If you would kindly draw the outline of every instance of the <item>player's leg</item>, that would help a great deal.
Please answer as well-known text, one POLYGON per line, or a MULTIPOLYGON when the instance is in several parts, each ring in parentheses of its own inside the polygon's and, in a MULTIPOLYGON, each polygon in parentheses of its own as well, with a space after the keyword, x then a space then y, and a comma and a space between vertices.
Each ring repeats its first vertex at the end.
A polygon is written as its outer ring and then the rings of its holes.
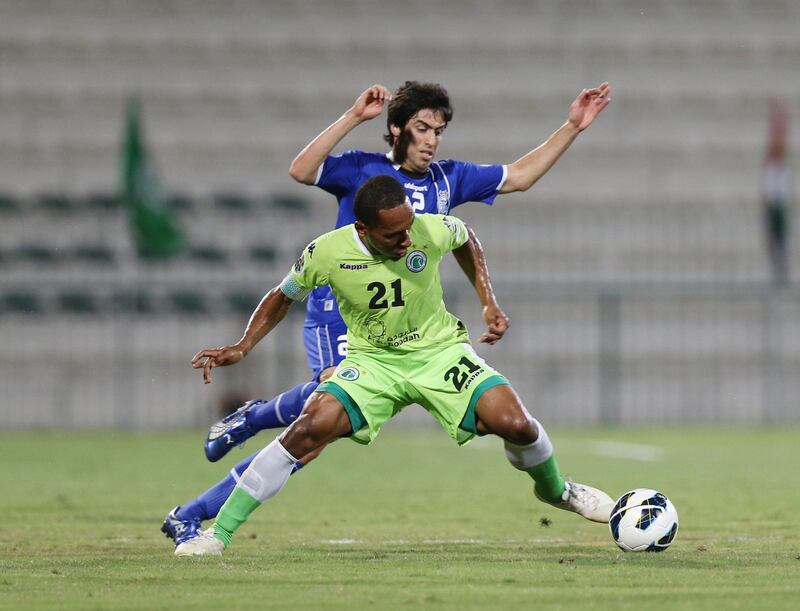
POLYGON ((202 522, 216 517, 219 510, 232 491, 243 473, 258 453, 258 451, 234 466, 224 478, 193 499, 175 507, 166 517, 162 525, 161 530, 167 537, 172 538, 176 546, 189 539, 196 537, 199 533, 202 522))
POLYGON ((334 395, 327 393, 315 393, 306 404, 301 415, 280 438, 276 439, 257 454, 240 478, 230 495, 221 508, 213 525, 199 536, 186 541, 176 548, 175 554, 179 556, 192 555, 219 555, 229 543, 234 533, 260 505, 280 491, 288 479, 299 456, 306 456, 320 450, 329 443, 352 432, 351 421, 343 406, 334 395))
MULTIPOLYGON (((193 499, 175 507, 167 515, 162 523, 161 530, 167 537, 172 539, 176 546, 185 541, 198 535, 202 522, 216 517, 222 505, 230 495, 243 473, 258 454, 258 451, 235 465, 223 479, 193 499)), ((295 463, 292 474, 316 458, 325 447, 321 447, 305 455, 295 463)), ((331 367, 320 373, 320 382, 327 380, 336 368, 331 367)), ((312 388, 317 387, 316 382, 312 388)))
POLYGON ((233 448, 243 443, 261 430, 275 428, 282 428, 292 423, 299 415, 307 399, 316 389, 319 383, 328 378, 340 361, 346 357, 346 327, 340 319, 333 322, 304 328, 304 343, 309 367, 312 372, 312 381, 301 384, 281 393, 269 400, 260 400, 250 401, 233 413, 225 417, 210 427, 204 446, 207 459, 214 462, 222 458, 233 448))
POLYGON ((592 521, 608 522, 614 500, 604 492, 586 485, 564 481, 554 455, 553 445, 543 426, 531 416, 510 384, 500 384, 491 387, 482 394, 475 404, 475 420, 477 432, 481 434, 492 433, 504 439, 505 453, 512 466, 527 473, 535 481, 534 490, 537 498, 557 507, 575 512, 592 521))
MULTIPOLYGON (((198 535, 202 522, 216 517, 220 509, 231 493, 246 469, 258 454, 258 451, 234 466, 224 478, 192 500, 175 507, 167 515, 160 530, 177 545, 198 535)), ((305 455, 295 463, 291 475, 316 458, 323 451, 324 445, 305 455)))
MULTIPOLYGON (((198 535, 202 522, 216 517, 223 504, 230 495, 243 473, 258 454, 256 452, 235 465, 223 479, 190 501, 177 506, 167 514, 162 524, 161 531, 177 545, 198 535)), ((304 455, 295 463, 291 475, 316 458, 323 450, 324 446, 304 455)), ((335 368, 331 368, 322 374, 321 381, 328 379, 335 368)))
POLYGON ((559 500, 565 490, 565 481, 561 475, 553 453, 553 446, 544 428, 529 414, 511 385, 504 384, 495 386, 484 393, 477 402, 475 410, 477 432, 482 435, 492 433, 504 439, 507 457, 515 468, 526 471, 534 479, 536 494, 548 502, 559 500))

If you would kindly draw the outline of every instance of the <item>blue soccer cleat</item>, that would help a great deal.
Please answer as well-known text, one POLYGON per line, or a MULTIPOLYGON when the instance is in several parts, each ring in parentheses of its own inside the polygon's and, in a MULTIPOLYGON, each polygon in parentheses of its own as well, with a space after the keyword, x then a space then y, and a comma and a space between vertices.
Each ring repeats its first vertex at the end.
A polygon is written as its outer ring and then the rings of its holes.
POLYGON ((200 530, 201 522, 199 519, 187 520, 183 520, 177 517, 177 513, 180 509, 179 505, 167 514, 161 527, 161 532, 174 541, 176 547, 182 543, 198 536, 202 531, 200 530))
POLYGON ((250 429, 247 423, 247 415, 251 408, 260 401, 254 400, 247 403, 234 412, 228 415, 210 427, 204 446, 206 456, 209 461, 216 462, 226 455, 231 449, 242 444, 259 431, 250 429))

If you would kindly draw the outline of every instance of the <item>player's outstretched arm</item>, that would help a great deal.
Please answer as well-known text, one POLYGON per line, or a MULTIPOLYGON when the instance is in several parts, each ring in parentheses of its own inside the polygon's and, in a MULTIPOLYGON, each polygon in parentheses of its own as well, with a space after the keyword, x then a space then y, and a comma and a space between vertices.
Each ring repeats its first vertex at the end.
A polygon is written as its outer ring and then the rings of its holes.
POLYGON ((610 102, 611 87, 605 82, 597 87, 583 90, 571 104, 567 121, 542 144, 507 167, 508 173, 500 192, 505 193, 527 190, 549 171, 549 170, 569 147, 580 132, 587 128, 610 102))
POLYGON ((354 103, 344 114, 309 143, 295 158, 291 163, 289 173, 292 178, 299 182, 310 185, 314 183, 319 169, 333 149, 349 132, 361 123, 374 118, 380 115, 386 102, 391 98, 391 93, 387 88, 379 84, 375 84, 360 94, 354 103))
POLYGON ((211 381, 211 368, 232 365, 241 361, 263 337, 267 335, 285 316, 293 301, 283 293, 279 287, 275 287, 263 297, 251 316, 242 338, 235 344, 218 348, 200 350, 192 359, 193 368, 203 370, 204 383, 208 385, 211 381))
POLYGON ((493 290, 486 260, 481 244, 471 227, 467 227, 469 239, 462 245, 452 251, 459 265, 477 292, 482 306, 482 313, 487 329, 478 340, 482 343, 488 343, 492 345, 502 338, 509 326, 509 319, 498 305, 493 290))

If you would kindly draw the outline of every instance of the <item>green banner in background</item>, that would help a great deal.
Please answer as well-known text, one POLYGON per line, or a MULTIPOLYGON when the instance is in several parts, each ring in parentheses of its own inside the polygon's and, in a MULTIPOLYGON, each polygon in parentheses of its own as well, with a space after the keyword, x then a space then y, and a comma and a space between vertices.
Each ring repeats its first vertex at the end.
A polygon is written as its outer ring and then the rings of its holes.
POLYGON ((147 259, 162 259, 172 257, 183 252, 185 245, 184 235, 171 210, 167 207, 165 195, 161 188, 152 157, 145 144, 142 124, 139 100, 133 97, 127 104, 121 163, 122 179, 122 199, 128 209, 134 241, 140 258, 147 259))

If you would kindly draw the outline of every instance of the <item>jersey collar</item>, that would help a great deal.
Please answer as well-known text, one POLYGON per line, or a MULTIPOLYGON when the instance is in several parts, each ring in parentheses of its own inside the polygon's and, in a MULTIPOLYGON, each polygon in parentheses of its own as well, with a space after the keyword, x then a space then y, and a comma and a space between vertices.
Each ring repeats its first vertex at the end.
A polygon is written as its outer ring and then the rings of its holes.
MULTIPOLYGON (((396 171, 402 174, 408 178, 415 180, 421 179, 429 175, 434 179, 434 174, 432 169, 430 165, 424 174, 417 175, 411 174, 401 168, 401 164, 395 163, 393 155, 393 151, 389 151, 386 155, 387 160, 392 164, 392 168, 396 171)), ((430 164, 433 165, 433 162, 430 164)))
POLYGON ((359 249, 366 255, 370 257, 374 258, 374 255, 368 250, 366 246, 362 241, 354 225, 353 225, 352 229, 355 242, 359 249))

